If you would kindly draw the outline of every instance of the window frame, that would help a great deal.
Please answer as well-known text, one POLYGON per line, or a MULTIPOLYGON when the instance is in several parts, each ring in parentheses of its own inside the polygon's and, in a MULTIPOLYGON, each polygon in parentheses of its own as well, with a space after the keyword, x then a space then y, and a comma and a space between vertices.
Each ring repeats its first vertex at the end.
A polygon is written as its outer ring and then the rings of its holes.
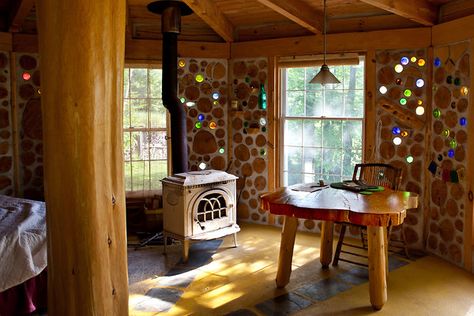
MULTIPOLYGON (((307 64, 303 66, 296 63, 294 67, 288 64, 284 67, 279 67, 278 72, 278 80, 277 84, 279 89, 279 93, 280 103, 278 109, 279 113, 278 132, 278 147, 279 149, 277 153, 279 170, 278 175, 278 184, 280 187, 285 186, 285 154, 284 133, 286 121, 291 120, 325 121, 334 120, 343 122, 344 121, 361 121, 361 138, 362 142, 361 153, 361 162, 365 161, 366 157, 366 151, 368 143, 366 136, 367 121, 368 113, 367 109, 368 105, 367 88, 367 56, 362 55, 358 57, 364 64, 362 68, 364 72, 363 75, 364 84, 363 91, 364 98, 363 103, 362 118, 318 116, 286 116, 286 111, 287 107, 286 100, 287 84, 286 73, 286 69, 291 68, 307 68, 312 66, 307 64)), ((304 175, 309 174, 301 170, 301 174, 304 182, 304 175)), ((342 63, 337 63, 338 66, 351 65, 342 63)), ((304 143, 295 147, 305 148, 304 143)), ((315 64, 319 61, 315 60, 315 64)), ((309 90, 301 90, 305 92, 309 90)), ((306 93, 304 97, 306 101, 306 93)), ((325 148, 323 145, 321 149, 325 148)))
MULTIPOLYGON (((151 99, 162 99, 160 98, 153 98, 149 97, 150 91, 149 75, 147 75, 147 92, 148 96, 145 98, 125 97, 125 69, 147 69, 147 71, 154 69, 162 69, 161 64, 124 63, 124 79, 122 83, 122 133, 123 141, 126 133, 130 133, 137 132, 164 132, 166 141, 166 151, 167 155, 166 164, 167 175, 170 175, 171 171, 171 152, 170 129, 170 119, 168 110, 166 110, 166 128, 158 127, 135 127, 137 128, 130 127, 126 128, 124 127, 125 111, 125 100, 147 100, 147 105, 150 106, 151 99)), ((164 161, 164 159, 150 159, 134 160, 130 154, 130 160, 125 160, 125 152, 123 152, 124 166, 124 179, 125 181, 126 167, 125 163, 130 162, 131 180, 130 178, 132 190, 127 190, 125 182, 125 189, 126 197, 139 197, 161 195, 162 191, 162 186, 159 188, 151 188, 151 184, 149 181, 148 186, 137 190, 133 190, 133 162, 139 162, 143 161, 147 162, 154 161, 164 161)), ((149 162, 147 171, 150 176, 151 173, 151 166, 149 162)), ((147 120, 150 121, 150 112, 148 109, 147 114, 147 120)), ((129 121, 131 122, 132 111, 129 111, 129 121)), ((122 150, 125 150, 124 140, 122 146, 122 150)), ((130 81, 130 71, 129 73, 129 83, 130 81)), ((150 157, 150 151, 147 156, 150 157)), ((131 154, 131 144, 130 146, 130 152, 131 154)))

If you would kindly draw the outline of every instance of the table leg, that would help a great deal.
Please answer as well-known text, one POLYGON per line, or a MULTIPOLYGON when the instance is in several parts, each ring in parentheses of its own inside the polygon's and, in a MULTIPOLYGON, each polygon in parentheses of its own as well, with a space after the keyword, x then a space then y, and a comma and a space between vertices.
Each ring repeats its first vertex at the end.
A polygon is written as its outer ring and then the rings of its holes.
POLYGON ((368 226, 367 232, 368 234, 369 278, 369 283, 370 301, 374 310, 380 310, 387 300, 386 258, 386 246, 385 242, 386 236, 386 227, 376 226, 368 226))
POLYGON ((284 220, 284 224, 282 229, 278 267, 276 282, 278 288, 285 287, 289 282, 290 277, 291 273, 292 263, 292 259, 298 219, 292 216, 285 216, 284 220))
POLYGON ((333 231, 334 221, 323 221, 322 224, 321 234, 320 253, 320 261, 323 268, 328 268, 332 261, 333 247, 333 231))

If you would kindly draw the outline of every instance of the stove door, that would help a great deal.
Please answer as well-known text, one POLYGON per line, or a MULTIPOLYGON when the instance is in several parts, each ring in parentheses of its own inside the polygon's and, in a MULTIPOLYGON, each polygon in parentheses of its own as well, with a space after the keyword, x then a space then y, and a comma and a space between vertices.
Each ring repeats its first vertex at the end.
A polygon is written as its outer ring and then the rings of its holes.
POLYGON ((217 230, 221 228, 231 226, 234 222, 232 211, 234 202, 231 193, 223 189, 217 188, 202 192, 194 201, 192 214, 193 230, 192 234, 195 235, 203 234, 217 230))

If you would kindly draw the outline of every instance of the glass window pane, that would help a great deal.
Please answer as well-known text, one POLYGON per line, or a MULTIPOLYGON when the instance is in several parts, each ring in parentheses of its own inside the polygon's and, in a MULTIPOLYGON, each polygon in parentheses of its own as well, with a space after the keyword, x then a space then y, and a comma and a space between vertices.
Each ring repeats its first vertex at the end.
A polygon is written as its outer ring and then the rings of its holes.
POLYGON ((323 91, 321 90, 308 90, 310 91, 306 91, 306 116, 321 117, 323 114, 323 91))
POLYGON ((309 82, 316 76, 316 74, 320 71, 320 67, 312 67, 310 68, 306 68, 306 79, 307 77, 306 84, 306 89, 310 91, 318 90, 322 90, 323 88, 321 84, 313 84, 309 82))
POLYGON ((146 147, 147 149, 147 143, 146 132, 139 131, 137 132, 131 132, 131 156, 132 160, 142 160, 147 159, 147 152, 146 147))
POLYGON ((304 154, 303 155, 303 159, 304 163, 303 170, 306 173, 310 173, 317 174, 321 173, 322 148, 304 148, 303 150, 304 154))
POLYGON ((148 104, 147 99, 133 99, 131 100, 130 101, 131 121, 130 123, 132 128, 144 128, 148 127, 148 104))
POLYGON ((287 186, 300 183, 303 183, 303 174, 299 173, 293 173, 289 172, 288 175, 288 181, 287 186))
POLYGON ((305 92, 303 91, 289 91, 287 92, 286 103, 286 116, 304 116, 304 96, 305 92))
POLYGON ((362 59, 357 66, 352 66, 357 68, 356 83, 355 89, 364 90, 365 86, 364 69, 364 62, 362 59))
POLYGON ((130 162, 126 162, 125 163, 124 181, 125 183, 125 191, 131 191, 132 189, 132 173, 131 164, 130 162))
POLYGON ((160 69, 150 69, 149 71, 150 89, 149 87, 150 94, 150 98, 158 98, 161 100, 162 94, 161 96, 162 90, 162 70, 160 69))
POLYGON ((129 132, 124 132, 123 137, 124 155, 124 160, 126 161, 130 161, 131 159, 131 137, 129 132))
POLYGON ((123 113, 124 139, 125 181, 126 191, 135 191, 155 189, 161 188, 161 179, 167 175, 167 153, 166 130, 167 126, 166 111, 161 102, 162 74, 161 69, 133 68, 124 70, 124 92, 123 113), (151 128, 160 130, 154 131, 147 131, 151 128))
POLYGON ((299 174, 302 170, 302 148, 300 147, 295 147, 285 146, 284 168, 285 171, 294 172, 298 172, 299 174))
POLYGON ((304 90, 305 88, 305 69, 303 68, 288 68, 287 71, 287 90, 304 90))
POLYGON ((304 122, 303 145, 303 146, 320 147, 322 146, 322 121, 320 120, 305 120, 304 122))
POLYGON ((123 102, 123 128, 126 129, 130 128, 130 108, 129 99, 124 99, 123 102))
POLYGON ((283 179, 283 186, 288 186, 288 173, 287 171, 283 171, 282 177, 283 179))
POLYGON ((324 115, 328 117, 342 117, 344 112, 344 94, 343 90, 338 89, 332 90, 325 89, 325 98, 324 115))
POLYGON ((143 69, 131 68, 130 71, 130 97, 135 98, 144 98, 148 97, 148 82, 147 69, 143 69))
POLYGON ((285 122, 284 133, 283 138, 284 136, 284 144, 292 145, 294 146, 298 146, 302 144, 302 120, 286 120, 285 122))
POLYGON ((316 182, 321 179, 328 183, 335 182, 351 178, 354 165, 362 160, 363 137, 364 100, 365 96, 364 89, 364 62, 357 65, 330 66, 330 71, 342 82, 338 84, 328 84, 324 86, 317 84, 308 83, 319 71, 319 67, 303 68, 305 73, 303 76, 302 68, 286 69, 286 94, 283 100, 285 108, 283 115, 283 162, 282 178, 286 185, 304 182, 316 182), (295 120, 284 117, 303 116, 305 120, 295 120), (331 116, 338 119, 326 119, 331 116))
POLYGON ((153 98, 155 99, 150 99, 150 127, 153 128, 166 128, 166 109, 163 105, 161 99, 157 99, 153 98))
POLYGON ((362 150, 358 149, 352 149, 347 150, 347 148, 344 152, 343 165, 343 175, 344 179, 352 179, 353 172, 355 164, 360 163, 362 160, 362 150))
POLYGON ((135 162, 132 162, 132 190, 134 191, 138 191, 148 189, 148 176, 147 169, 148 171, 147 161, 139 161, 135 162))
POLYGON ((337 120, 326 120, 324 121, 323 122, 323 147, 328 148, 342 148, 342 122, 337 120))
POLYGON ((167 153, 166 132, 164 131, 158 131, 154 132, 149 132, 148 135, 150 155, 150 160, 166 160, 167 158, 167 153))
POLYGON ((345 94, 345 114, 344 112, 345 117, 354 118, 363 118, 364 114, 364 90, 348 90, 345 94))
POLYGON ((167 176, 167 162, 165 161, 150 161, 150 165, 151 175, 150 177, 151 181, 151 186, 153 189, 157 189, 161 188, 161 181, 159 181, 167 176))
POLYGON ((343 131, 343 143, 342 147, 349 149, 362 149, 362 121, 342 121, 343 131))
POLYGON ((340 176, 341 174, 341 162, 342 158, 343 150, 339 149, 323 149, 323 165, 322 163, 323 169, 323 174, 335 175, 340 176))
POLYGON ((129 68, 125 68, 124 71, 124 98, 128 98, 129 96, 130 89, 129 80, 129 76, 130 70, 129 68))
POLYGON ((303 179, 304 183, 311 183, 318 182, 319 179, 317 179, 317 175, 313 174, 309 174, 305 173, 304 175, 303 173, 303 179))

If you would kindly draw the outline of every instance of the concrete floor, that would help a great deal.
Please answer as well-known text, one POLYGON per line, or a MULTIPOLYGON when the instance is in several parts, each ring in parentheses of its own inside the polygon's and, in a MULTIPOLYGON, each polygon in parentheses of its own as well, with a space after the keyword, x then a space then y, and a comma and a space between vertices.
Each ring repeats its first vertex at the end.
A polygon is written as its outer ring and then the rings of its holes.
MULTIPOLYGON (((474 275, 433 256, 426 256, 410 262, 392 257, 388 283, 388 300, 381 311, 376 312, 370 307, 366 270, 341 262, 339 267, 322 270, 319 261, 319 236, 307 233, 297 233, 291 279, 286 289, 276 289, 275 283, 281 228, 242 223, 242 230, 238 235, 239 247, 234 249, 231 237, 225 237, 222 243, 211 243, 208 250, 196 252, 194 261, 191 253, 189 267, 179 263, 181 252, 181 245, 171 245, 167 256, 162 255, 162 246, 146 247, 137 251, 129 250, 130 300, 130 315, 283 315, 287 314, 304 315, 474 315, 474 275)), ((197 243, 195 247, 208 247, 197 243)))

